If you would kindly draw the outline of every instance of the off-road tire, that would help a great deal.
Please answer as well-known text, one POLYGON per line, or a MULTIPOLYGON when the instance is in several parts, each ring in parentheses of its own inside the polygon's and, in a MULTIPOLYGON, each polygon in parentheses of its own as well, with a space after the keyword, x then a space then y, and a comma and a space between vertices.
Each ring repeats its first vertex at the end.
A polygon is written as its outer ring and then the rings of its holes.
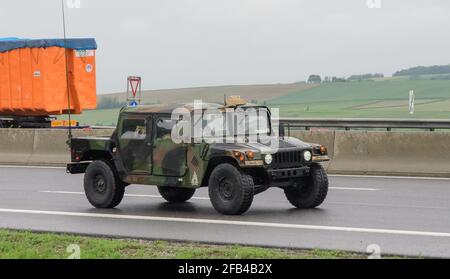
POLYGON ((120 180, 114 167, 108 162, 102 160, 98 160, 91 163, 87 168, 84 177, 84 188, 87 199, 95 208, 113 208, 119 205, 123 198, 126 184, 121 181, 120 180))
POLYGON ((298 208, 313 208, 317 207, 323 203, 327 195, 328 191, 328 178, 326 172, 323 167, 319 164, 312 164, 310 171, 311 171, 310 176, 304 179, 300 180, 299 185, 295 186, 287 187, 284 190, 286 197, 290 203, 294 206, 298 208))
POLYGON ((246 212, 250 207, 253 201, 254 193, 254 183, 252 177, 242 172, 237 168, 231 164, 227 163, 223 163, 215 167, 210 176, 209 181, 209 194, 210 200, 214 208, 220 213, 227 215, 240 215, 246 212))
POLYGON ((195 192, 195 189, 191 188, 186 188, 166 187, 162 187, 158 186, 158 190, 162 197, 167 201, 173 203, 182 203, 187 201, 192 198, 195 192))

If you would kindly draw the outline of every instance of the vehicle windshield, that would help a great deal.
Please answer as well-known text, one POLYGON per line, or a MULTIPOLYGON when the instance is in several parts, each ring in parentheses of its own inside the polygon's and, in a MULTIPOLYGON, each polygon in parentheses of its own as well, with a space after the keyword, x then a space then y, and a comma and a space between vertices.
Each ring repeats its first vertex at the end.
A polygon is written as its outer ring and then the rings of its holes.
POLYGON ((203 117, 203 128, 207 135, 214 137, 221 136, 240 136, 263 135, 267 136, 271 134, 271 130, 269 114, 268 110, 265 108, 251 108, 244 110, 240 109, 231 111, 221 112, 219 111, 210 113, 206 112, 203 117))

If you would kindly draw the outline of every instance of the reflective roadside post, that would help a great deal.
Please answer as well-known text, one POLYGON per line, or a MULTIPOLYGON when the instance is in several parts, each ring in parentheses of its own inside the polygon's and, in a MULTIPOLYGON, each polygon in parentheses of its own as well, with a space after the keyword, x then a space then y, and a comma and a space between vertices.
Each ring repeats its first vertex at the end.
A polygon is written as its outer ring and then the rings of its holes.
POLYGON ((415 110, 415 95, 413 90, 411 90, 409 94, 409 112, 411 115, 414 114, 415 110))

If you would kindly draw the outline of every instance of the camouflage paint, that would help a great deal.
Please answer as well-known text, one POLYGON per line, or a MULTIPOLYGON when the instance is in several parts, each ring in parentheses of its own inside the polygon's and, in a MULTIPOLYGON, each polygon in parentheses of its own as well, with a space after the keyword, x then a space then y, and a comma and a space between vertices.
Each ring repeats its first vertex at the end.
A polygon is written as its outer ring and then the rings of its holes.
MULTIPOLYGON (((76 163, 84 160, 88 161, 112 158, 121 180, 131 184, 137 184, 196 188, 206 186, 202 184, 208 169, 209 162, 213 159, 221 159, 225 157, 232 160, 244 170, 247 169, 258 168, 268 172, 277 166, 262 164, 264 154, 260 152, 261 144, 237 143, 215 143, 209 144, 204 141, 199 143, 179 144, 173 143, 169 134, 161 137, 156 137, 156 127, 155 122, 161 117, 166 117, 176 107, 151 107, 141 106, 134 108, 126 108, 121 110, 118 127, 111 138, 96 138, 92 137, 72 139, 71 145, 72 153, 72 161, 76 163), (124 129, 124 120, 137 119, 146 120, 146 126, 137 125, 135 130, 127 131, 133 136, 129 138, 120 138, 124 129), (247 165, 245 162, 250 160, 241 161, 234 156, 236 151, 244 154, 248 151, 253 151, 255 156, 252 161, 258 164, 247 165), (91 153, 98 154, 94 156, 84 156, 91 153)), ((278 139, 280 153, 311 151, 315 155, 321 155, 315 153, 318 145, 304 143, 297 139, 278 139)), ((308 168, 313 162, 299 162, 294 167, 308 168)), ((317 162, 330 160, 326 154, 320 154, 323 156, 315 156, 317 162)))

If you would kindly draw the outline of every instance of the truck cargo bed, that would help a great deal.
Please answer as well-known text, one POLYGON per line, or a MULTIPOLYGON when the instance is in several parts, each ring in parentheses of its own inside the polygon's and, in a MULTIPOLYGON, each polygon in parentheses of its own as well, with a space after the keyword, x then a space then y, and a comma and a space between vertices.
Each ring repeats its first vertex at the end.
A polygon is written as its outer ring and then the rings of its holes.
POLYGON ((0 40, 0 115, 27 116, 43 116, 64 114, 69 112, 68 103, 68 95, 70 95, 70 113, 79 114, 85 109, 96 109, 96 79, 95 56, 96 43, 94 39, 71 39, 65 40, 55 39, 53 40, 0 40), (69 73, 69 86, 67 85, 66 66, 69 73))

